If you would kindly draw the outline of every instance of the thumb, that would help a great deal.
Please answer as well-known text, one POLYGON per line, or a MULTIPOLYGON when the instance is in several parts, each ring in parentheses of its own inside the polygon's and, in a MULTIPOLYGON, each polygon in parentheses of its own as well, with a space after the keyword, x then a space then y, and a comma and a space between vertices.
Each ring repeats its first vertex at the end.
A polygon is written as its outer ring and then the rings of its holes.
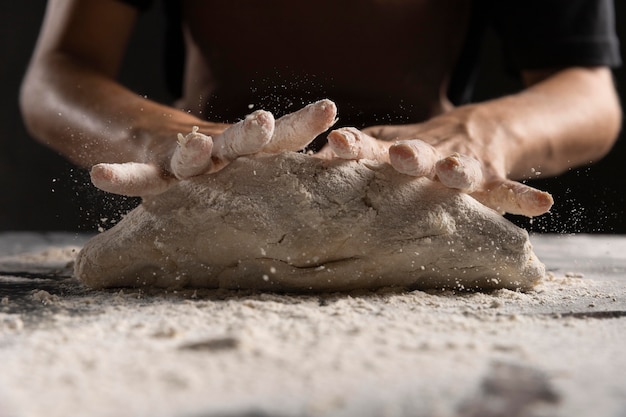
POLYGON ((175 179, 166 177, 161 170, 154 165, 143 163, 127 162, 129 163, 103 163, 93 166, 90 173, 92 183, 98 188, 104 191, 116 194, 128 196, 144 196, 160 194, 169 188, 173 183, 175 179))

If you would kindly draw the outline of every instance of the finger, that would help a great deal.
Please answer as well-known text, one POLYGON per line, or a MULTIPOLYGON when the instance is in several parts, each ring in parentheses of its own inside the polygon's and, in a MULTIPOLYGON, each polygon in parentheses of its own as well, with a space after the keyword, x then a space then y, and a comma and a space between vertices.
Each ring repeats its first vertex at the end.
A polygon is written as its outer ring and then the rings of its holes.
POLYGON ((103 163, 93 166, 90 173, 92 183, 98 188, 111 193, 129 196, 143 196, 159 194, 167 190, 174 180, 163 176, 162 171, 155 166, 150 164, 130 162, 129 163, 113 164, 103 163))
POLYGON ((359 141, 351 128, 343 128, 331 131, 328 135, 328 146, 334 153, 338 157, 342 159, 353 160, 358 159, 361 152, 359 141))
POLYGON ((273 136, 271 140, 263 149, 264 152, 273 153, 278 153, 288 151, 298 151, 304 148, 316 138, 320 134, 324 132, 336 122, 337 110, 335 103, 328 99, 324 99, 308 105, 302 109, 284 116, 276 120, 276 124, 273 136))
POLYGON ((198 127, 194 126, 191 133, 184 136, 179 133, 178 138, 178 145, 171 159, 170 168, 171 172, 179 179, 183 179, 198 175, 208 171, 212 163, 212 155, 213 143, 212 138, 203 134, 198 132, 198 127))
POLYGON ((312 155, 312 156, 320 159, 331 160, 337 158, 337 156, 333 150, 329 145, 330 144, 327 144, 323 146, 321 150, 313 154, 312 155))
POLYGON ((259 152, 271 139, 275 129, 275 121, 273 116, 270 112, 259 110, 250 114, 243 120, 233 125, 227 129, 221 134, 213 138, 213 165, 210 171, 213 172, 220 169, 224 165, 240 156, 249 155, 259 152))
POLYGON ((383 162, 389 162, 389 148, 393 143, 380 141, 368 135, 353 127, 347 127, 331 131, 328 136, 328 142, 330 147, 338 158, 350 160, 367 159, 383 162))
POLYGON ((539 216, 549 211, 554 202, 552 196, 548 193, 515 181, 507 180, 503 180, 490 183, 484 190, 472 193, 472 196, 485 205, 501 213, 506 213, 523 215, 529 217, 539 216))
POLYGON ((477 159, 456 153, 436 162, 435 167, 435 172, 439 180, 445 185, 450 188, 454 188, 469 193, 473 192, 481 185, 483 180, 482 167, 481 163, 477 159))
POLYGON ((440 158, 438 151, 430 145, 420 140, 402 140, 394 143, 389 149, 389 157, 391 165, 398 171, 405 174, 418 177, 426 177, 432 179, 435 177, 435 164, 440 158))

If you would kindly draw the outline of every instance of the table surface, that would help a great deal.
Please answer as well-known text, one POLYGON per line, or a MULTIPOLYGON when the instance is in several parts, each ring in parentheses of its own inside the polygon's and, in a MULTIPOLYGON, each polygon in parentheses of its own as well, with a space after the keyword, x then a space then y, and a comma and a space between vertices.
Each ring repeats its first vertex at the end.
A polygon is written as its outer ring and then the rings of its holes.
POLYGON ((536 253, 546 266, 548 271, 582 273, 585 277, 596 280, 620 280, 626 282, 626 236, 618 235, 532 235, 531 240, 536 253))
POLYGON ((140 290, 93 291, 83 287, 71 275, 71 260, 90 235, 83 233, 0 233, 0 355, 4 358, 0 379, 0 416, 130 415, 173 416, 297 415, 308 416, 417 416, 546 415, 557 416, 588 415, 614 417, 626 414, 626 236, 592 235, 531 235, 536 254, 545 263, 549 278, 528 294, 502 290, 490 293, 382 292, 308 295, 304 296, 214 291, 149 292, 140 290))

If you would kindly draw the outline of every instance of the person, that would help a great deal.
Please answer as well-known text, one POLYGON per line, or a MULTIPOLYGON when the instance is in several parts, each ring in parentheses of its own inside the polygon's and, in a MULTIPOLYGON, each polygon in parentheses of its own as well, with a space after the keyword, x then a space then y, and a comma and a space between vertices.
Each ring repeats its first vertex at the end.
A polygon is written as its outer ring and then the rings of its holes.
MULTIPOLYGON (((142 164, 151 180, 138 187, 112 187, 123 195, 163 189, 156 183, 169 181, 177 175, 172 168, 178 146, 177 135, 197 129, 206 143, 225 134, 229 127, 253 108, 267 108, 289 114, 305 104, 328 96, 336 103, 342 126, 328 134, 331 144, 320 151, 319 156, 353 158, 370 157, 388 161, 403 173, 428 177, 472 194, 481 202, 501 211, 533 216, 547 212, 553 202, 548 194, 521 183, 524 179, 557 175, 571 168, 597 161, 610 151, 621 127, 621 111, 610 68, 621 64, 611 0, 529 0, 521 2, 501 2, 490 0, 362 0, 299 2, 272 0, 267 2, 163 0, 168 14, 168 62, 171 85, 180 92, 180 99, 171 105, 154 102, 129 90, 116 80, 136 19, 150 0, 49 0, 38 42, 22 85, 20 101, 25 123, 33 136, 82 167, 106 167, 95 174, 103 182, 121 181, 109 164, 142 164), (484 31, 491 26, 501 38, 510 70, 518 72, 524 85, 520 91, 476 104, 469 101, 484 31)), ((208 172, 216 147, 201 145, 210 153, 203 169, 208 172)))

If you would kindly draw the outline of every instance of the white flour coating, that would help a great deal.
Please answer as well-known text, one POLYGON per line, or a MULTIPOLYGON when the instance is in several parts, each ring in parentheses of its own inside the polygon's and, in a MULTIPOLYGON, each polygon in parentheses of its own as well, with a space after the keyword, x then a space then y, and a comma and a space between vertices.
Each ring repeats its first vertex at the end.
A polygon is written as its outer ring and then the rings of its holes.
POLYGON ((298 153, 241 157, 218 173, 185 180, 161 195, 148 198, 114 227, 89 241, 78 256, 74 274, 86 284, 95 287, 135 286, 228 288, 300 291, 330 291, 397 286, 414 288, 529 289, 544 275, 544 267, 534 255, 527 233, 465 194, 453 191, 427 179, 415 179, 397 172, 388 165, 365 161, 325 161, 298 153))

